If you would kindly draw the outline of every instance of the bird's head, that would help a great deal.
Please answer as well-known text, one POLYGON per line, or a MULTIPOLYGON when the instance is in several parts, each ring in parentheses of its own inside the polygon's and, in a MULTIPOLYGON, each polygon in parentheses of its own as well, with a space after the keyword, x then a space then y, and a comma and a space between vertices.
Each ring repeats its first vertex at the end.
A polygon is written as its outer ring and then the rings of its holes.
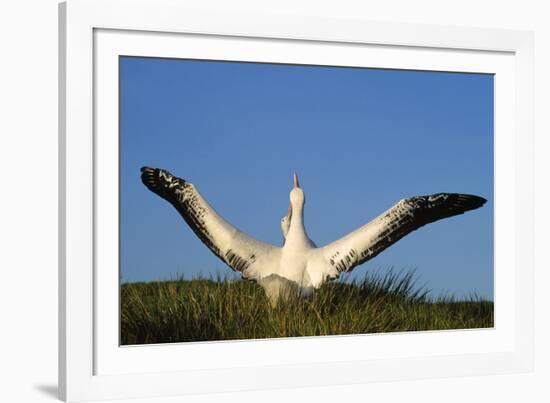
POLYGON ((293 188, 290 193, 290 209, 292 210, 296 209, 297 210, 302 208, 305 203, 305 195, 303 191, 300 187, 298 177, 295 172, 293 179, 293 188))
POLYGON ((283 235, 283 237, 285 240, 290 228, 290 223, 292 216, 292 209, 290 204, 286 215, 282 217, 281 222, 281 228, 283 235))

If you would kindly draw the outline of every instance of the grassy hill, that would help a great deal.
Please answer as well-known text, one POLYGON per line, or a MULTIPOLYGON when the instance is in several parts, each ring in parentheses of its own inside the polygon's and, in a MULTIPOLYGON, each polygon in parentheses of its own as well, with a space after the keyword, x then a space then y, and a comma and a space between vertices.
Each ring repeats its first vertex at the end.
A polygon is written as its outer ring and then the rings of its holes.
POLYGON ((358 334, 405 331, 482 328, 494 327, 493 303, 473 296, 467 300, 459 300, 449 297, 431 298, 426 290, 415 288, 412 273, 398 274, 391 272, 382 277, 367 275, 363 280, 350 283, 339 282, 327 283, 309 299, 292 299, 280 302, 274 307, 270 305, 262 288, 255 283, 223 279, 203 279, 121 284, 121 345, 137 344, 247 339, 325 335, 358 334))

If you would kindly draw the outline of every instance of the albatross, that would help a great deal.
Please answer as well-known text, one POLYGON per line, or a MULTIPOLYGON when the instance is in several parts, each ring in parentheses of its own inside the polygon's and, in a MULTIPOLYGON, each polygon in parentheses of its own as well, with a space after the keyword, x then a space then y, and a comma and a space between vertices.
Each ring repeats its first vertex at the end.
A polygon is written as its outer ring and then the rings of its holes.
POLYGON ((325 282, 337 279, 341 273, 346 273, 376 256, 408 234, 427 224, 479 208, 485 204, 486 199, 475 195, 452 193, 440 193, 403 199, 371 221, 332 243, 319 247, 309 238, 304 225, 305 194, 299 183, 298 176, 294 174, 289 210, 280 222, 284 240, 282 247, 260 241, 240 231, 217 213, 203 197, 192 183, 173 175, 167 170, 143 166, 141 170, 141 180, 148 189, 172 204, 199 239, 220 259, 244 279, 254 281, 261 285, 272 303, 290 291, 304 297, 309 296, 325 282))

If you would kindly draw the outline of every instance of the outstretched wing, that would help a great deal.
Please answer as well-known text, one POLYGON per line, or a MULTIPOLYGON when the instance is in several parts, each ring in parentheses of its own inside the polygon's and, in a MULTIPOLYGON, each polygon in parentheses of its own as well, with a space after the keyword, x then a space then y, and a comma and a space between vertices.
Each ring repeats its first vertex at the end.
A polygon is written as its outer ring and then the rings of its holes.
POLYGON ((442 193, 425 196, 419 196, 401 200, 394 206, 367 224, 344 237, 320 249, 320 253, 330 264, 330 273, 324 273, 330 277, 337 277, 339 273, 346 272, 374 257, 409 233, 427 224, 445 218, 461 214, 467 211, 479 208, 486 202, 484 198, 472 195, 448 193, 442 193))
POLYGON ((243 278, 256 280, 262 277, 261 269, 264 262, 272 258, 275 254, 280 253, 280 248, 257 240, 241 232, 221 217, 206 201, 196 189, 194 185, 180 178, 174 176, 168 171, 156 168, 144 167, 141 170, 141 179, 147 188, 172 204, 182 216, 189 226, 197 236, 213 253, 234 270, 240 272, 243 278))

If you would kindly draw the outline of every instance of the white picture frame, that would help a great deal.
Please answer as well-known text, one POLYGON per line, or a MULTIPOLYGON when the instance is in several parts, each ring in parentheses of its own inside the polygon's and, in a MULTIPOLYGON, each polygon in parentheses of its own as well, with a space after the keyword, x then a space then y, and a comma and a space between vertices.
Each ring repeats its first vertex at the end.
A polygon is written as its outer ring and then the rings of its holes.
POLYGON ((331 385, 420 378, 531 371, 533 367, 533 73, 533 35, 527 32, 344 20, 192 10, 172 1, 72 0, 60 5, 60 162, 59 387, 61 398, 67 401, 176 395, 303 386, 331 385), (112 73, 119 53, 151 56, 232 59, 287 62, 296 61, 377 67, 490 72, 495 74, 495 229, 495 297, 495 328, 471 331, 425 332, 371 336, 350 336, 149 346, 133 350, 119 347, 114 337, 118 321, 110 306, 117 303, 116 271, 103 269, 115 260, 116 220, 112 210, 117 184, 104 173, 116 168, 116 81, 112 73), (376 66, 362 59, 367 55, 376 56, 376 66), (341 61, 327 60, 335 54, 341 61), (224 47, 215 46, 222 39, 224 47))

